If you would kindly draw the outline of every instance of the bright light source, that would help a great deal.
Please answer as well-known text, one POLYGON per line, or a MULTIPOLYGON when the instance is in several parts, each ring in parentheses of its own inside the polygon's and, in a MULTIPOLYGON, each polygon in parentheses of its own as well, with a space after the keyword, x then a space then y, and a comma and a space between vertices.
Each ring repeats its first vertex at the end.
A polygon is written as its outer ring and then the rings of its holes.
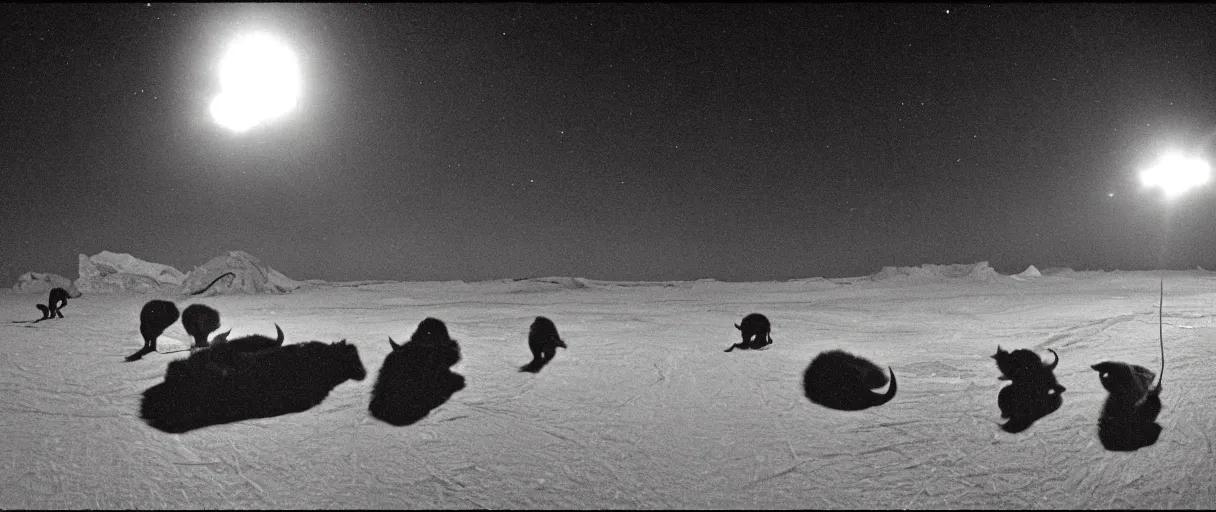
POLYGON ((237 38, 229 47, 219 64, 219 77, 221 92, 212 100, 209 110, 215 122, 235 132, 242 132, 290 112, 297 104, 301 91, 301 74, 296 57, 285 44, 263 33, 254 33, 237 38))
POLYGON ((1208 163, 1202 159, 1185 157, 1179 154, 1168 154, 1154 167, 1140 172, 1140 181, 1144 187, 1160 187, 1167 198, 1175 197, 1194 187, 1207 183, 1211 177, 1211 169, 1208 163))

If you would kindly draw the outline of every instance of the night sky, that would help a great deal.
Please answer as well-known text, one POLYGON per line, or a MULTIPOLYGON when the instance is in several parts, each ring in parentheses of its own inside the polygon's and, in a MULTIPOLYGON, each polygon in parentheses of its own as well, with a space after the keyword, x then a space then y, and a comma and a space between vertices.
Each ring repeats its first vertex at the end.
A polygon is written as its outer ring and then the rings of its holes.
POLYGON ((77 254, 118 251, 187 271, 228 250, 245 250, 293 279, 475 280, 567 275, 612 280, 714 279, 736 281, 866 275, 887 266, 988 261, 1002 273, 1064 265, 1081 269, 1151 269, 1159 266, 1166 226, 1165 267, 1216 269, 1215 184, 1169 203, 1140 187, 1135 175, 1170 147, 1212 154, 1216 129, 1216 7, 1207 5, 661 4, 372 4, 140 4, 116 5, 5 5, 1 7, 0 139, 0 284, 8 286, 24 271, 54 272, 75 280, 77 254), (216 62, 231 38, 254 28, 278 35, 295 50, 304 71, 304 94, 298 109, 283 120, 237 135, 214 124, 206 109, 217 88, 216 62))

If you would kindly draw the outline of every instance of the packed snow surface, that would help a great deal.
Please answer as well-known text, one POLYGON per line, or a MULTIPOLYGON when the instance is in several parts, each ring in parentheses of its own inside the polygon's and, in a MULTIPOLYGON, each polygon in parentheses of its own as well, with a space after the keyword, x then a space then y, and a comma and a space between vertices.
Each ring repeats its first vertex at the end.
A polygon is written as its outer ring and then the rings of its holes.
MULTIPOLYGON (((1059 272, 1023 280, 903 277, 749 283, 697 282, 617 283, 560 277, 517 281, 320 285, 285 295, 239 295, 184 299, 123 292, 89 294, 69 301, 62 320, 5 325, 0 348, 0 508, 953 508, 1216 508, 1216 374, 1212 365, 1216 341, 1216 273, 1171 271, 1165 277, 1165 376, 1160 441, 1133 453, 1106 452, 1097 439, 1096 420, 1106 394, 1090 365, 1108 359, 1160 369, 1157 314, 1158 272, 1059 272), (358 347, 369 378, 338 385, 321 404, 305 412, 212 426, 176 435, 155 430, 137 418, 142 391, 162 381, 167 363, 190 353, 152 354, 128 364, 122 358, 139 348, 139 307, 152 297, 215 306, 233 337, 284 329, 288 343, 348 340, 358 347), (467 387, 413 426, 393 427, 368 416, 369 394, 392 337, 401 342, 428 315, 444 320, 464 354, 453 370, 467 378, 467 387), (1064 406, 1016 436, 999 430, 997 369, 991 357, 998 346, 1058 351, 1064 406), (844 349, 895 369, 899 394, 887 405, 854 413, 814 405, 802 394, 801 374, 817 352, 844 349), (531 357, 526 340, 529 325, 538 314, 551 318, 569 346, 537 375, 517 371, 531 357), (740 338, 733 324, 754 311, 771 319, 774 344, 764 351, 722 351, 740 338)), ((36 319, 39 296, 0 292, 0 309, 9 320, 36 319)), ((179 323, 165 335, 186 340, 179 323)))

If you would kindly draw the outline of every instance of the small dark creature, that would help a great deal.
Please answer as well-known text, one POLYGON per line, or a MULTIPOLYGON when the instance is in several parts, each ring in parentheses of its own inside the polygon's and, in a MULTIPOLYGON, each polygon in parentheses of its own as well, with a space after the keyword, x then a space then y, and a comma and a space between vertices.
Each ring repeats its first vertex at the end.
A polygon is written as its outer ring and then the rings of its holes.
POLYGON ((1133 451, 1156 443, 1162 429, 1156 420, 1162 408, 1160 394, 1162 389, 1161 382, 1152 387, 1154 373, 1145 367, 1118 362, 1102 362, 1091 366, 1099 374, 1102 385, 1109 393, 1099 417, 1099 437, 1105 448, 1112 451, 1133 451))
POLYGON ((366 377, 366 372, 355 346, 343 340, 336 343, 325 343, 314 341, 271 348, 237 356, 247 359, 248 372, 217 373, 208 362, 207 353, 215 346, 192 353, 188 358, 169 362, 164 381, 146 390, 141 401, 140 416, 151 426, 164 432, 181 433, 203 427, 255 418, 264 418, 305 411, 322 402, 335 387, 347 380, 361 381, 366 377))
POLYGON ((68 293, 64 288, 57 287, 50 290, 47 306, 37 305, 38 309, 44 314, 42 319, 65 318, 60 310, 67 305, 68 293))
POLYGON ((520 371, 537 373, 552 360, 558 347, 563 348, 568 348, 564 341, 560 338, 555 324, 548 318, 541 316, 537 316, 531 325, 528 340, 529 347, 533 355, 533 360, 519 369, 520 371))
POLYGON ((1011 352, 1005 351, 998 344, 998 352, 992 356, 1002 374, 997 379, 1002 380, 1015 380, 1024 373, 1035 373, 1043 371, 1052 372, 1059 362, 1059 355, 1052 349, 1048 349, 1055 357, 1055 361, 1049 365, 1045 365, 1038 355, 1027 349, 1018 349, 1011 352))
POLYGON ((42 314, 42 317, 36 320, 13 321, 13 323, 28 323, 33 324, 45 320, 64 317, 60 309, 66 306, 69 295, 67 291, 60 287, 56 287, 49 291, 48 303, 46 305, 38 304, 36 306, 42 314))
POLYGON ((770 334, 771 328, 769 320, 763 314, 753 313, 744 317, 741 324, 735 324, 736 329, 740 331, 742 341, 728 348, 723 352, 730 352, 736 348, 745 349, 761 349, 766 346, 772 344, 773 341, 770 334))
POLYGON ((205 292, 213 286, 217 282, 221 279, 227 276, 232 276, 235 281, 236 277, 236 274, 230 271, 222 274, 218 276, 210 283, 208 285, 197 291, 189 293, 188 295, 192 296, 201 294, 205 292))
POLYGON ((1009 419, 1001 428, 1010 433, 1018 433, 1025 430, 1038 420, 1058 410, 1062 404, 1062 393, 1067 389, 1058 383, 1052 373, 1040 373, 1031 378, 1016 379, 1009 385, 1001 389, 998 395, 998 405, 1004 418, 1009 419))
POLYGON ((181 321, 186 331, 194 340, 194 347, 208 347, 208 335, 220 327, 220 316, 219 312, 208 306, 201 304, 193 304, 182 310, 181 321))
POLYGON ((804 374, 804 388, 806 396, 813 402, 833 409, 854 411, 882 405, 893 399, 897 391, 897 382, 892 369, 888 368, 890 374, 889 387, 885 395, 871 391, 888 383, 887 375, 876 365, 868 360, 840 350, 831 350, 819 354, 811 362, 804 374))
POLYGON ((144 342, 144 347, 124 359, 128 362, 135 361, 156 350, 156 339, 170 326, 177 321, 180 315, 176 305, 172 302, 164 300, 151 300, 144 305, 140 314, 140 332, 144 342))
POLYGON ((395 426, 410 425, 420 420, 448 400, 451 396, 465 387, 465 377, 450 371, 451 367, 458 363, 461 357, 458 343, 448 337, 446 328, 441 321, 428 317, 419 326, 409 341, 398 345, 390 336, 389 341, 392 350, 383 363, 372 393, 369 410, 372 416, 395 426))
POLYGON ((1156 419, 1162 408, 1161 395, 1164 373, 1163 308, 1164 286, 1162 277, 1160 283, 1159 312, 1159 339, 1161 354, 1161 370, 1155 387, 1151 383, 1156 375, 1145 367, 1118 362, 1102 362, 1091 366, 1099 374, 1102 385, 1109 393, 1099 418, 1099 439, 1108 451, 1134 451, 1156 443, 1162 430, 1156 419))

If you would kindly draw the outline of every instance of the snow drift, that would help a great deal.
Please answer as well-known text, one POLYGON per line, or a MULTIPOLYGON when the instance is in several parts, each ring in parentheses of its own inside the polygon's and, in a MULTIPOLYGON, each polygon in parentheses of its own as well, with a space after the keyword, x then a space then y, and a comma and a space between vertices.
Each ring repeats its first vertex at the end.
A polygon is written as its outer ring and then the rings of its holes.
POLYGON ((226 254, 218 256, 191 271, 185 278, 181 286, 183 293, 190 294, 201 293, 205 296, 238 292, 253 294, 283 294, 300 287, 304 284, 290 279, 262 264, 259 259, 243 251, 231 251, 226 254), (231 276, 223 277, 230 272, 231 276))
MULTIPOLYGON (((406 338, 425 317, 441 318, 461 345, 461 361, 451 369, 466 378, 466 387, 411 426, 396 427, 369 414, 373 379, 343 383, 304 412, 205 426, 180 435, 163 433, 140 420, 141 394, 164 381, 168 363, 188 354, 150 354, 139 362, 121 362, 139 343, 137 313, 148 296, 134 293, 84 294, 64 320, 4 328, 0 346, 0 508, 74 509, 465 508, 518 509, 923 509, 1216 508, 1216 459, 1210 446, 1216 427, 1216 374, 1210 364, 1216 336, 1211 273, 1165 272, 1166 382, 1156 444, 1130 453, 1104 450, 1097 425, 1107 394, 1091 364, 1116 360, 1152 368, 1160 363, 1157 336, 1158 272, 1076 273, 1017 281, 988 282, 965 279, 837 280, 839 287, 792 283, 698 283, 694 286, 606 286, 519 293, 493 283, 403 283, 348 287, 315 287, 277 296, 233 294, 206 298, 238 336, 284 329, 288 344, 346 339, 357 347, 368 373, 379 373, 391 347, 385 340, 406 338), (991 356, 998 344, 1007 349, 1057 350, 1061 360, 1054 373, 1067 390, 1060 408, 1017 435, 1002 431, 998 395, 1003 383, 991 356), (803 393, 803 374, 817 353, 840 349, 891 367, 898 378, 898 396, 882 406, 846 413, 814 404, 803 393), (517 366, 529 358, 528 326, 538 314, 553 319, 570 347, 538 374, 520 373, 517 366), (724 354, 722 349, 739 339, 733 324, 752 311, 767 315, 778 343, 765 351, 724 354)), ((0 293, 0 311, 14 319, 28 314, 29 296, 0 293)))
POLYGON ((63 288, 67 291, 70 298, 76 298, 83 295, 70 280, 56 274, 48 273, 28 272, 19 277, 13 287, 13 290, 24 293, 47 293, 54 288, 63 288))

